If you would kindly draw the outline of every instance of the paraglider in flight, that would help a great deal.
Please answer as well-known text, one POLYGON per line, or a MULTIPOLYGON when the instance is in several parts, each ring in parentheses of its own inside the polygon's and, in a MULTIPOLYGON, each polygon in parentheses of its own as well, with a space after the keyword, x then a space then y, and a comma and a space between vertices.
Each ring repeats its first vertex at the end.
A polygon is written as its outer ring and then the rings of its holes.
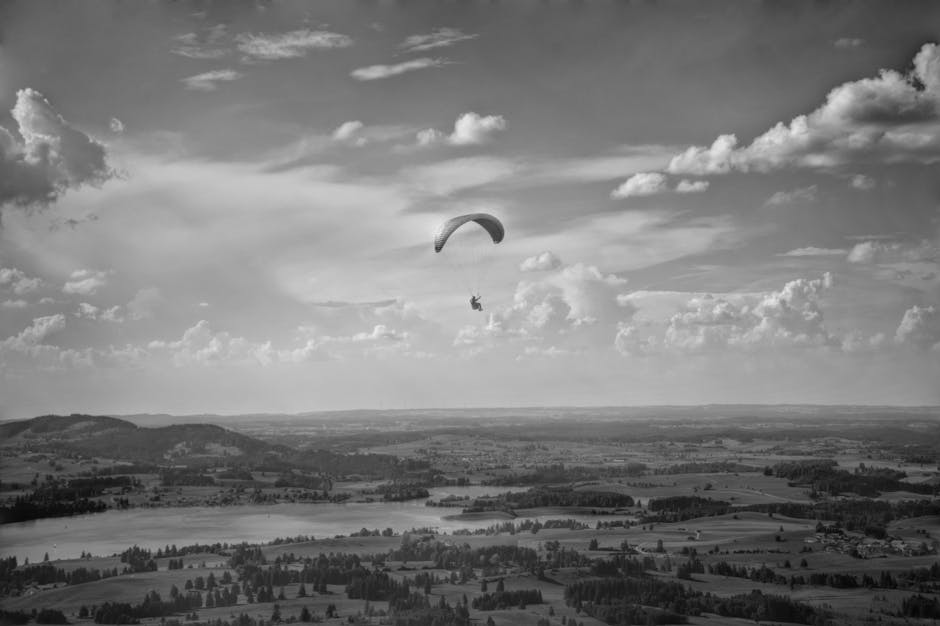
POLYGON ((471 308, 476 311, 483 311, 479 290, 483 272, 483 259, 487 256, 493 245, 501 242, 506 234, 503 225, 495 216, 485 213, 474 213, 454 217, 444 222, 439 228, 434 238, 434 249, 436 253, 444 252, 444 256, 460 269, 471 295, 470 302, 471 308), (478 225, 483 230, 477 229, 474 225, 478 225), (459 229, 460 233, 452 238, 459 229))

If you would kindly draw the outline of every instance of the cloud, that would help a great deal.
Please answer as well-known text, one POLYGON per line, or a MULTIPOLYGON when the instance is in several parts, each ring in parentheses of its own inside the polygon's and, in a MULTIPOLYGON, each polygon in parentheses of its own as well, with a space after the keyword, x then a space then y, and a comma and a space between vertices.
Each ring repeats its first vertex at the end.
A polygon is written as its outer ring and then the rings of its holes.
POLYGON ((364 125, 361 121, 356 120, 354 121, 347 121, 340 125, 332 134, 332 140, 339 142, 352 142, 356 139, 363 140, 365 139, 361 137, 356 137, 357 133, 363 129, 364 125))
POLYGON ((352 71, 350 75, 354 78, 361 81, 367 81, 383 79, 399 75, 408 72, 431 68, 440 67, 449 63, 446 59, 437 58, 437 59, 424 57, 392 65, 375 65, 359 68, 352 71))
POLYGON ((930 43, 923 46, 914 58, 912 72, 905 74, 892 70, 882 70, 877 77, 848 82, 831 90, 824 104, 809 114, 796 116, 789 124, 780 123, 756 138, 749 146, 739 146, 735 134, 721 134, 709 147, 694 146, 673 157, 667 169, 668 173, 699 175, 757 171, 764 172, 790 167, 825 169, 853 163, 889 163, 906 162, 933 163, 940 160, 940 46, 930 43))
POLYGON ((327 31, 297 30, 278 34, 241 34, 236 37, 237 48, 245 55, 247 60, 262 60, 266 61, 284 59, 305 57, 311 50, 345 48, 353 45, 353 40, 345 35, 327 31))
POLYGON ((115 172, 108 166, 104 146, 72 126, 54 110, 50 103, 38 91, 28 88, 17 91, 17 100, 11 113, 18 127, 19 138, 0 125, 0 206, 7 203, 26 205, 51 203, 67 190, 85 184, 98 185, 113 177, 115 172))
POLYGON ((231 69, 224 69, 211 71, 181 79, 187 89, 207 92, 216 90, 219 82, 228 82, 237 80, 245 76, 241 73, 231 69))
POLYGON ((125 132, 125 126, 121 120, 115 117, 110 118, 109 127, 111 132, 119 134, 125 132))
POLYGON ((807 204, 814 203, 817 198, 817 185, 813 185, 803 188, 799 188, 788 191, 778 191, 765 201, 765 206, 777 206, 793 204, 807 204))
POLYGON ((868 191, 874 189, 877 185, 876 180, 868 176, 860 174, 851 176, 850 183, 851 188, 862 191, 868 191))
POLYGON ((14 268, 0 268, 0 290, 9 290, 14 294, 19 296, 34 292, 42 286, 41 279, 34 277, 28 277, 25 273, 18 269, 14 268))
POLYGON ((611 197, 616 198, 625 198, 637 196, 646 196, 661 193, 667 190, 666 176, 660 173, 652 172, 642 172, 634 175, 624 182, 611 193, 611 197))
POLYGON ((67 294, 80 295, 93 295, 99 289, 107 284, 107 276, 113 272, 107 271, 97 271, 85 269, 80 269, 73 272, 68 280, 63 287, 62 291, 67 294))
POLYGON ((618 324, 616 335, 614 338, 614 347, 621 355, 628 356, 645 356, 650 355, 656 352, 658 348, 658 342, 655 336, 649 335, 645 335, 639 326, 622 322, 618 324))
POLYGON ((852 38, 844 37, 840 38, 833 42, 834 47, 841 49, 851 49, 860 47, 864 44, 864 40, 859 38, 852 38))
POLYGON ((443 47, 447 47, 459 42, 476 38, 478 34, 466 34, 458 29, 448 28, 437 28, 429 34, 409 36, 399 47, 406 52, 418 52, 443 47))
POLYGON ((561 266, 561 260, 549 250, 538 255, 527 258, 522 262, 519 269, 523 272, 534 272, 555 270, 561 266))
POLYGON ((127 309, 131 319, 138 320, 149 318, 153 316, 155 310, 163 301, 163 297, 161 291, 155 287, 144 288, 139 290, 127 305, 127 309))
POLYGON ((468 112, 459 116, 455 122, 454 130, 449 136, 435 129, 422 130, 417 133, 417 142, 419 146, 428 146, 440 143, 447 143, 458 146, 475 145, 484 144, 491 140, 493 135, 506 129, 508 125, 504 117, 500 115, 493 115, 481 116, 474 112, 468 112))
POLYGON ((895 334, 895 341, 900 344, 923 350, 940 350, 940 310, 932 306, 921 307, 916 305, 906 310, 895 334))
POLYGON ((490 313, 484 325, 462 327, 454 340, 454 345, 471 355, 484 351, 509 347, 515 344, 574 351, 610 347, 618 323, 629 321, 635 309, 632 305, 621 298, 627 281, 613 274, 605 274, 595 266, 578 263, 557 270, 535 281, 522 281, 517 285, 511 306, 490 313))
POLYGON ((728 298, 706 295, 692 298, 685 306, 683 311, 671 316, 662 341, 667 349, 688 353, 700 353, 731 348, 750 350, 763 348, 837 347, 839 343, 826 331, 819 303, 820 294, 833 283, 831 275, 827 273, 820 279, 799 279, 788 282, 778 291, 742 298, 737 303, 728 298))
POLYGON ((49 336, 64 329, 66 325, 65 315, 60 314, 35 318, 29 326, 17 334, 0 341, 0 348, 28 354, 35 355, 49 336))
POLYGON ((117 305, 107 309, 102 309, 88 303, 83 302, 79 304, 79 309, 76 311, 75 316, 83 319, 107 321, 119 323, 125 321, 121 311, 121 307, 117 305))
POLYGON ((675 191, 678 193, 698 193, 706 191, 710 185, 709 181, 705 181, 701 180, 697 181, 692 181, 684 179, 677 184, 675 191))
POLYGON ((847 259, 850 263, 869 264, 887 264, 910 263, 940 263, 940 245, 936 242, 925 240, 918 242, 888 242, 873 240, 861 241, 854 246, 849 253, 847 259))
POLYGON ((219 24, 205 30, 202 35, 193 32, 180 35, 175 38, 177 45, 171 49, 171 53, 193 59, 208 60, 220 59, 230 53, 227 48, 217 46, 227 33, 227 27, 223 24, 219 24))
POLYGON ((225 331, 217 332, 213 331, 208 321, 202 320, 186 330, 178 341, 151 341, 147 348, 156 351, 168 351, 175 365, 179 367, 190 365, 208 366, 226 363, 255 363, 268 366, 278 357, 270 342, 253 342, 242 337, 234 337, 225 331))
POLYGON ((848 250, 844 249, 818 248, 820 247, 807 247, 799 248, 780 254, 779 256, 797 257, 818 256, 843 256, 847 254, 848 250))

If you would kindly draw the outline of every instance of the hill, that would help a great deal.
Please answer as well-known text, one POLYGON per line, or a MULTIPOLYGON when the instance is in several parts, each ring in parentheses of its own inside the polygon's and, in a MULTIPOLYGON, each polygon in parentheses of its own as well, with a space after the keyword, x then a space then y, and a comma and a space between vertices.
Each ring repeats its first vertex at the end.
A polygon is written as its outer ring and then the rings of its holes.
POLYGON ((289 448, 272 444, 210 424, 187 424, 150 428, 141 427, 125 420, 111 417, 74 414, 67 416, 47 415, 23 421, 0 424, 0 446, 62 454, 70 453, 138 462, 164 463, 173 460, 188 462, 221 457, 236 457, 257 460, 268 454, 284 454, 289 448))

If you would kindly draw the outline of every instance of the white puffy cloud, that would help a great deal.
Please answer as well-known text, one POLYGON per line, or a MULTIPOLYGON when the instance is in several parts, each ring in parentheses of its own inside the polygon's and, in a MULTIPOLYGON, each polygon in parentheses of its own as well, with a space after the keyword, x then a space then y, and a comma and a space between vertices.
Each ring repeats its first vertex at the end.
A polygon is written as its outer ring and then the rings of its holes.
POLYGON ((847 259, 850 263, 867 264, 894 264, 923 262, 935 264, 940 262, 940 245, 934 241, 925 240, 918 242, 907 242, 867 240, 857 243, 849 252, 847 259))
POLYGON ((812 185, 804 188, 798 188, 788 191, 779 191, 774 193, 765 203, 766 206, 775 206, 795 204, 810 204, 815 202, 817 198, 817 185, 812 185))
POLYGON ((29 326, 17 334, 0 341, 0 350, 9 350, 33 355, 37 354, 49 336, 64 329, 66 325, 65 315, 60 314, 35 318, 29 326))
POLYGON ((445 59, 424 57, 400 63, 389 65, 379 64, 355 69, 350 74, 353 78, 363 81, 379 80, 418 70, 441 67, 449 62, 445 59))
POLYGON ((97 320, 113 322, 123 322, 124 318, 122 314, 120 305, 116 305, 107 309, 103 309, 85 302, 81 302, 75 314, 76 317, 93 320, 97 320))
POLYGON ((326 31, 297 30, 288 32, 273 34, 255 34, 243 33, 236 37, 237 49, 245 55, 246 60, 257 60, 268 61, 304 57, 312 50, 325 49, 345 48, 353 45, 353 40, 348 36, 342 34, 326 31))
POLYGON ((658 348, 657 337, 644 332, 642 328, 634 324, 619 323, 614 340, 615 349, 621 354, 625 356, 646 356, 654 353, 658 348))
POLYGON ((459 42, 472 39, 479 36, 476 34, 466 34, 458 29, 444 27, 435 30, 428 34, 408 36, 400 46, 406 52, 418 52, 443 47, 447 47, 459 42))
POLYGON ((459 116, 455 122, 453 133, 447 135, 435 129, 422 130, 417 133, 417 141, 419 146, 428 146, 440 143, 446 143, 457 146, 476 145, 484 144, 491 140, 493 135, 506 129, 508 125, 504 117, 500 115, 493 115, 481 116, 474 112, 468 112, 459 116))
POLYGON ((861 191, 869 191, 873 189, 878 185, 874 178, 861 174, 856 174, 851 177, 850 183, 851 188, 861 191))
POLYGON ((750 145, 740 146, 735 134, 720 135, 710 147, 694 146, 673 157, 667 169, 669 173, 698 175, 756 171, 764 172, 786 167, 829 168, 855 162, 893 163, 898 162, 932 163, 940 160, 940 46, 931 42, 923 46, 915 56, 913 69, 908 75, 892 70, 882 70, 878 76, 845 83, 830 91, 824 104, 810 113, 797 116, 788 124, 780 123, 756 138, 750 145))
POLYGON ((578 351, 590 348, 610 348, 618 323, 629 321, 635 309, 631 304, 621 299, 627 281, 613 274, 605 274, 595 266, 578 263, 553 272, 536 281, 523 281, 518 283, 511 306, 490 313, 485 324, 466 326, 459 331, 453 344, 472 353, 517 345, 537 347, 529 355, 537 354, 542 349, 550 347, 556 350, 578 351))
POLYGON ((332 135, 332 140, 339 142, 352 142, 358 139, 364 139, 356 135, 363 129, 364 125, 361 121, 355 120, 345 122, 335 129, 332 135))
POLYGON ((672 316, 664 334, 664 346, 682 352, 705 352, 730 348, 748 349, 800 347, 835 347, 838 343, 825 328, 822 311, 819 306, 819 298, 822 292, 831 285, 831 275, 827 273, 820 279, 799 279, 788 282, 780 291, 742 297, 737 303, 728 298, 707 295, 692 298, 686 305, 683 311, 672 316))
POLYGON ((940 310, 933 306, 924 307, 916 305, 906 310, 895 334, 895 341, 900 344, 923 350, 940 350, 940 310))
POLYGON ((262 365, 269 365, 278 357, 270 342, 253 342, 242 337, 235 337, 224 331, 214 332, 207 320, 201 320, 193 326, 187 329, 178 341, 153 341, 147 346, 151 350, 168 352, 176 366, 198 365, 203 366, 227 363, 256 363, 262 365))
POLYGON ((125 126, 123 122, 119 119, 115 117, 111 117, 109 124, 109 127, 112 132, 119 134, 125 132, 125 126))
POLYGON ((686 180, 688 179, 682 179, 676 186, 675 192, 680 193, 700 193, 706 191, 710 185, 709 181, 700 180, 696 181, 686 180))
POLYGON ((657 194, 666 191, 667 187, 667 179, 665 175, 655 172, 641 172, 632 176, 611 192, 611 197, 616 198, 625 198, 637 196, 645 196, 657 194))
POLYGON ((548 250, 537 255, 525 259, 520 265, 520 271, 527 272, 547 271, 556 269, 561 266, 561 260, 553 253, 548 250))
POLYGON ((68 123, 38 91, 28 88, 17 91, 17 101, 11 112, 18 129, 18 137, 0 125, 0 206, 7 203, 23 205, 51 203, 67 189, 86 184, 100 184, 115 175, 107 163, 105 147, 68 123))
POLYGON ((187 89, 207 92, 217 90, 219 82, 229 82, 237 80, 244 76, 242 73, 231 69, 224 69, 206 72, 181 79, 187 89))
POLYGON ((42 283, 41 279, 34 277, 28 277, 25 273, 18 269, 14 268, 0 268, 0 291, 5 291, 9 290, 12 294, 19 296, 31 293, 35 291, 41 287, 42 283))
POLYGON ((69 279, 63 287, 62 291, 67 294, 78 295, 92 295, 107 284, 107 277, 112 273, 109 271, 99 271, 84 269, 80 269, 72 272, 69 279))

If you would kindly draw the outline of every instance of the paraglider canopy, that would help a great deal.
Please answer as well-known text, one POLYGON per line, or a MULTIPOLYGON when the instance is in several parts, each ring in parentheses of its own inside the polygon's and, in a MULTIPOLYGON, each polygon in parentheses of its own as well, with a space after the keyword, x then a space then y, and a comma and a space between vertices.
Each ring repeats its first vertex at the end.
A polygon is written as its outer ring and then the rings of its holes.
POLYGON ((474 222, 478 224, 488 232, 494 244, 500 243, 504 237, 505 231, 501 222, 495 217, 489 214, 483 213, 473 213, 452 218, 443 223, 438 230, 434 238, 434 248, 436 253, 441 252, 449 237, 460 227, 470 222, 474 222))

